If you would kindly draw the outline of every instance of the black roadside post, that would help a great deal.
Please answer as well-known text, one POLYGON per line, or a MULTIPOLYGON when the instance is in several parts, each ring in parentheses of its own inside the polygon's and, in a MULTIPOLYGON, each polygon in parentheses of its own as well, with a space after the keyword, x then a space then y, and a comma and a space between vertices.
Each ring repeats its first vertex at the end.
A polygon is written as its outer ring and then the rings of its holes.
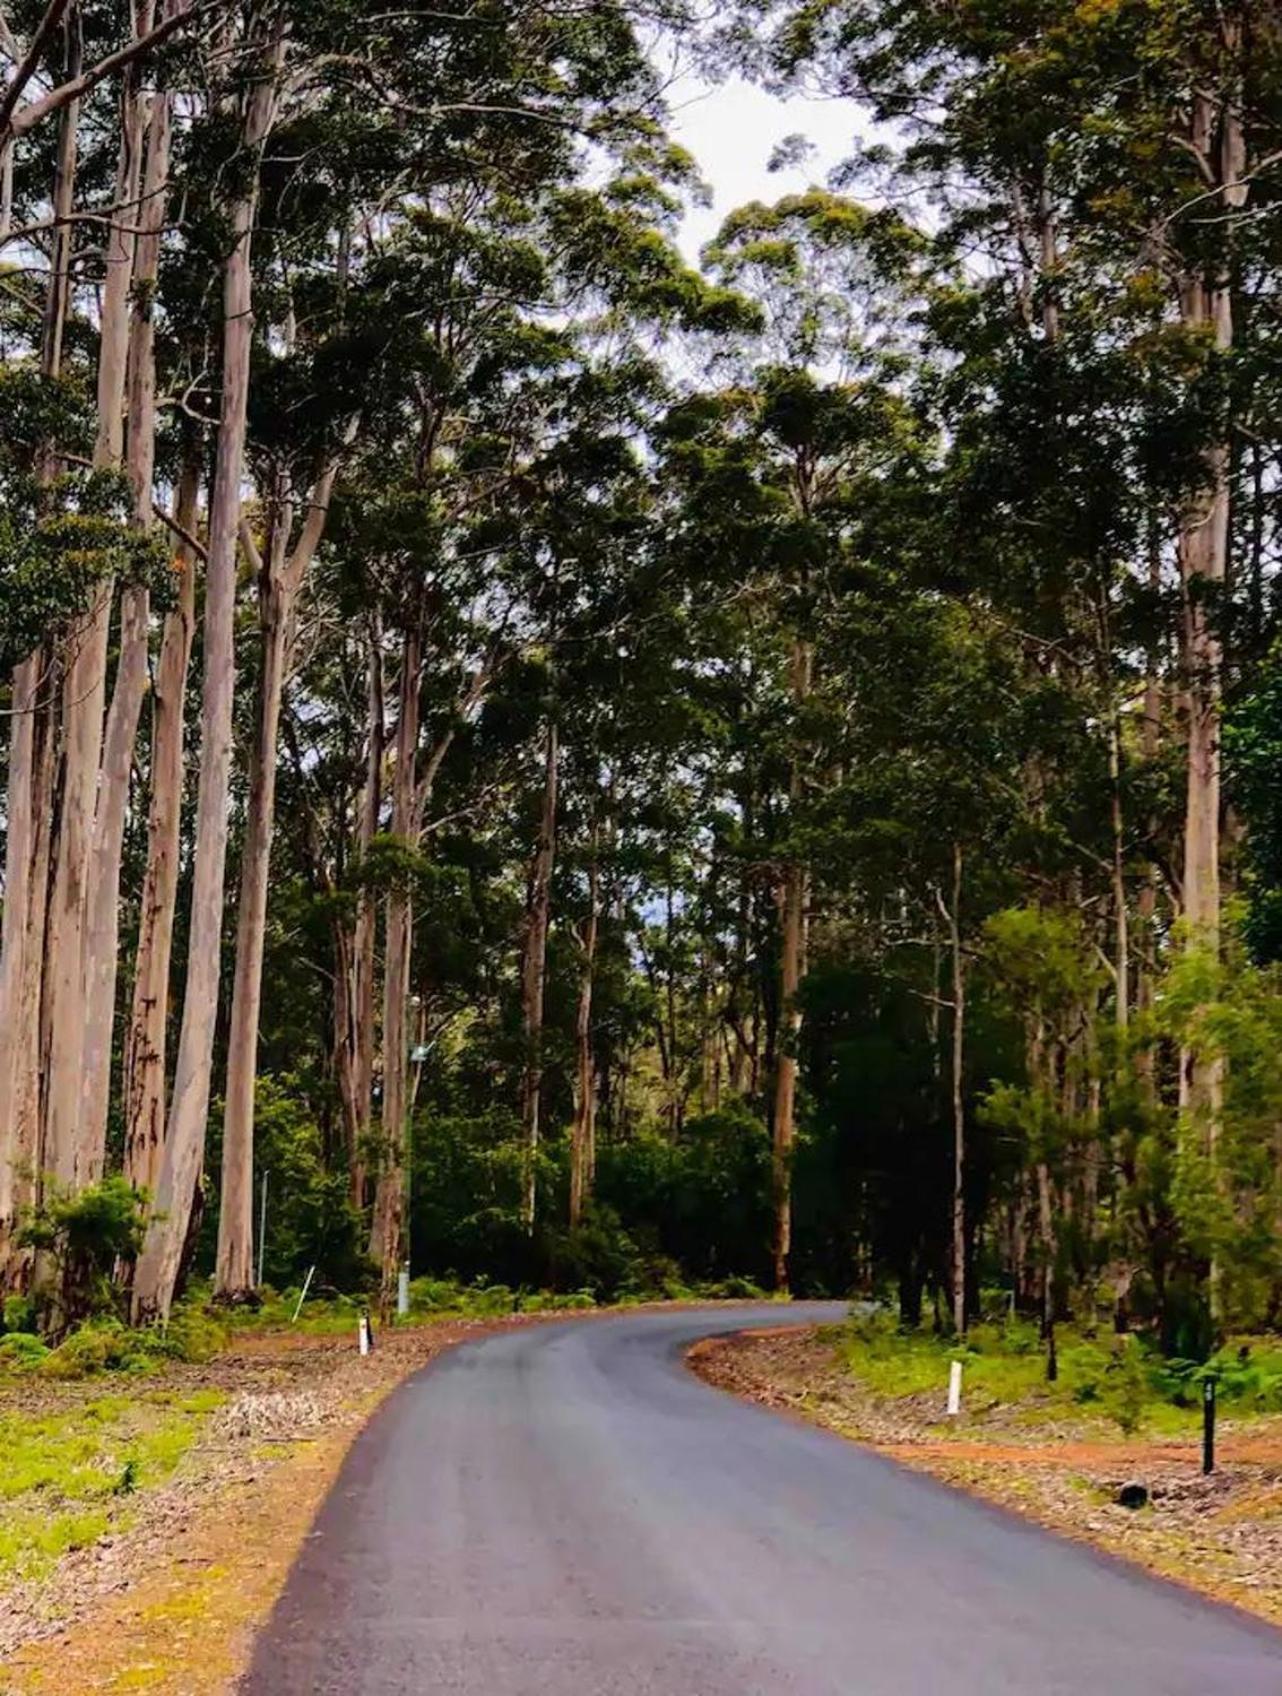
POLYGON ((1202 1471, 1205 1476, 1213 1473, 1215 1462, 1216 1376, 1209 1374, 1203 1379, 1203 1424, 1202 1471))

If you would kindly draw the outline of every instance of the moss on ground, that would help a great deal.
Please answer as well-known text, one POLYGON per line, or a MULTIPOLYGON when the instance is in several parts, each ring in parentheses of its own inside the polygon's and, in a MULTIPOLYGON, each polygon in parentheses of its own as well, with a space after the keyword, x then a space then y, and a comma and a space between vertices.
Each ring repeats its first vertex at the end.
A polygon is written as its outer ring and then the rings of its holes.
POLYGON ((226 1398, 216 1390, 111 1394, 38 1415, 12 1409, 0 1415, 0 1451, 5 1458, 0 1474, 0 1582, 43 1577, 65 1553, 92 1543, 111 1530, 122 1530, 129 1519, 131 1498, 168 1480, 198 1437, 206 1421, 226 1398))

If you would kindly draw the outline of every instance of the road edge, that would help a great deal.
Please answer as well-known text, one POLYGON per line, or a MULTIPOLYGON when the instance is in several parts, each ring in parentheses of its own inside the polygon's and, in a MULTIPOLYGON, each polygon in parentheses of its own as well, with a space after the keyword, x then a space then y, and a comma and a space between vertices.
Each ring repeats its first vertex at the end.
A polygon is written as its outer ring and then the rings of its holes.
MULTIPOLYGON (((686 1368, 708 1388, 812 1430, 822 1432, 876 1456, 885 1465, 900 1466, 944 1488, 960 1492, 988 1511, 1004 1515, 1073 1544, 1130 1575, 1140 1575, 1176 1590, 1187 1599, 1218 1608, 1277 1642, 1282 1631, 1282 1597, 1272 1601, 1259 1597, 1248 1584, 1195 1572, 1173 1555, 1134 1546, 1105 1529, 1080 1523, 1068 1524, 1045 1513, 1006 1478, 996 1477, 971 1461, 954 1459, 935 1451, 915 1452, 910 1444, 880 1442, 843 1427, 811 1407, 781 1404, 767 1395, 719 1381, 700 1364, 746 1340, 772 1335, 772 1327, 748 1327, 743 1330, 697 1340, 682 1352, 686 1368)), ((821 1327, 797 1326, 793 1336, 821 1327)))

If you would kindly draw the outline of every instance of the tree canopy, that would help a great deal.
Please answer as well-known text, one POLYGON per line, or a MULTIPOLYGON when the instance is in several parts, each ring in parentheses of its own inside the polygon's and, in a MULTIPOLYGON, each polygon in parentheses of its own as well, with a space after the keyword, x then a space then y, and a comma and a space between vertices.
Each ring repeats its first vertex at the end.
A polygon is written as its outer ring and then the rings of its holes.
POLYGON ((1277 303, 1282 37, 1264 0, 1002 0, 942 7, 927 0, 727 0, 710 13, 506 0, 433 13, 271 0, 221 5, 10 5, 0 40, 0 631, 7 719, 0 1008, 0 1277, 58 1330, 96 1300, 156 1319, 195 1276, 233 1302, 306 1273, 393 1301, 399 1269, 622 1295, 706 1286, 893 1293, 905 1319, 964 1329, 991 1309, 1036 1316, 1053 1373, 1055 1325, 1072 1316, 1149 1329, 1172 1351, 1276 1320, 1282 1295, 1282 1043, 1277 303), (730 211, 696 263, 679 244, 700 168, 674 141, 649 38, 655 23, 712 69, 841 100, 875 134, 822 183, 730 211), (57 1249, 76 1210, 110 1220, 102 1283, 57 1249), (262 1244, 254 1200, 266 1175, 274 1201, 262 1244))

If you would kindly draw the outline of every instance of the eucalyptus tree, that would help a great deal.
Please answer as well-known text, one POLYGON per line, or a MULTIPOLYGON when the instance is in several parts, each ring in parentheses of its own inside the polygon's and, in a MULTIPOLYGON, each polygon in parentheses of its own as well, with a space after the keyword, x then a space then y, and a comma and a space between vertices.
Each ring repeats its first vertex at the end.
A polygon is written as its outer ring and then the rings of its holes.
POLYGON ((816 620, 858 540, 860 484, 892 474, 912 432, 911 416, 897 382, 912 331, 908 320, 924 253, 923 239, 903 219, 816 189, 768 207, 754 203, 732 214, 704 258, 721 285, 742 290, 762 314, 760 334, 743 352, 734 381, 677 409, 666 430, 669 469, 685 486, 691 534, 716 546, 722 571, 739 573, 786 649, 776 659, 788 703, 777 746, 787 768, 786 822, 779 847, 780 940, 778 993, 781 1027, 776 1047, 773 1109, 776 1285, 786 1289, 791 1232, 790 1174, 796 1123, 797 1051, 808 925, 809 873, 804 846, 804 819, 810 797, 822 786, 830 753, 814 735, 816 620))
MULTIPOLYGON (((534 193, 541 181, 570 167, 575 135, 608 127, 623 102, 643 103, 652 96, 652 80, 626 19, 605 8, 570 20, 555 9, 514 8, 479 35, 462 38, 435 16, 388 13, 371 43, 344 7, 303 8, 270 5, 253 12, 244 48, 257 72, 244 117, 243 146, 252 159, 270 139, 309 138, 318 160, 351 125, 385 186, 366 203, 367 215, 386 221, 386 193, 412 179, 419 193, 435 179, 453 192, 457 211, 473 183, 483 199, 496 191, 534 193)), ((206 601, 203 772, 188 989, 169 1126, 153 1218, 135 1282, 135 1311, 166 1311, 179 1265, 187 1215, 200 1168, 212 1049, 226 833, 212 813, 225 814, 232 675, 230 573, 239 527, 239 473, 244 451, 245 391, 252 345, 250 244, 257 219, 260 173, 251 169, 231 215, 234 242, 227 277, 219 470, 211 506, 206 601)), ((222 1258, 224 1286, 239 1286, 249 1269, 247 1187, 252 1093, 246 1076, 237 1075, 231 1148, 241 1180, 223 1191, 229 1225, 222 1258)), ((424 800, 407 755, 419 650, 410 614, 402 687, 403 752, 397 826, 407 836, 424 800)), ((261 930, 262 872, 248 905, 241 1035, 256 1024, 250 983, 260 972, 250 937, 261 930)), ((392 932, 392 1006, 384 1008, 387 1029, 401 1029, 403 923, 398 913, 392 932)), ((399 1123, 400 1089, 394 1084, 383 1100, 386 1121, 399 1123)), ((265 869, 266 830, 260 828, 253 858, 265 869)), ((438 415, 425 443, 428 469, 442 418, 438 415)), ((325 182, 323 169, 305 187, 325 182)))
MULTIPOLYGON (((937 323, 970 397, 949 424, 983 476, 979 546, 1004 581, 981 585, 995 612, 1027 632, 1029 663, 1079 696, 1084 756, 1105 743, 1109 838, 1098 844, 1098 815, 1078 814, 1079 869, 1088 886, 1106 872, 1112 913, 1111 994, 1119 1032, 1152 1006, 1155 966, 1175 959, 1167 940, 1174 917, 1187 947, 1216 956, 1220 943, 1224 822, 1219 721, 1246 659, 1268 641, 1266 584, 1277 549, 1266 490, 1278 439, 1258 378, 1272 338, 1279 71, 1277 24, 1268 5, 1187 0, 1157 9, 1138 0, 1102 8, 1002 5, 976 10, 849 0, 821 11, 771 5, 742 8, 736 50, 770 78, 820 80, 830 91, 864 102, 889 125, 894 145, 862 150, 845 169, 848 183, 873 182, 891 201, 930 198, 942 244, 969 266, 971 308, 944 303, 937 323), (1152 813, 1171 747, 1183 759, 1182 806, 1152 813)), ((1180 1109, 1185 1153, 1214 1149, 1224 1075, 1204 1020, 1169 1077, 1159 1077, 1133 1031, 1124 1065, 1180 1109)), ((1074 875, 1061 885, 1061 899, 1073 902, 1074 875)))
MULTIPOLYGON (((90 912, 104 913, 118 849, 118 796, 98 789, 111 587, 119 576, 132 610, 146 597, 152 416, 144 329, 128 295, 137 255, 145 273, 152 262, 158 215, 140 196, 164 176, 163 100, 154 100, 151 123, 140 91, 144 67, 165 40, 194 18, 190 7, 138 12, 121 40, 119 17, 55 4, 30 20, 20 14, 2 31, 0 53, 12 66, 0 104, 0 245, 17 259, 5 357, 20 385, 11 395, 9 470, 19 476, 6 522, 22 524, 21 507, 29 500, 31 531, 21 544, 13 533, 7 565, 25 585, 25 606, 8 633, 28 646, 13 655, 13 724, 8 777, 5 922, 0 987, 5 1031, 0 1139, 5 1193, 38 1201, 46 1168, 72 1187, 101 1174, 106 1137, 95 1112, 107 1061, 91 1043, 92 1086, 81 1065, 85 1007, 95 982, 96 958, 84 945, 90 912), (116 164, 115 194, 101 210, 78 205, 78 171, 98 167, 97 153, 85 157, 91 122, 101 123, 116 164), (102 303, 92 330, 82 320, 86 277, 102 256, 102 303), (76 429, 66 405, 81 385, 97 402, 76 429), (60 550, 72 571, 60 588, 45 577, 60 550), (123 473, 125 410, 131 419, 128 479, 123 473), (26 280, 43 272, 47 279, 42 306, 26 280), (132 343, 134 377, 126 406, 126 357, 132 343), (102 247, 86 248, 84 231, 97 226, 102 247), (40 420, 35 440, 25 433, 23 391, 28 424, 40 420), (82 1087, 94 1108, 80 1113, 82 1087), (48 545, 62 531, 61 550, 48 545)), ((123 716, 113 713, 112 755, 128 729, 132 672, 123 667, 123 716)), ((14 1219, 6 1200, 0 1230, 6 1237, 14 1219)), ((21 1260, 8 1271, 26 1276, 21 1260)))

